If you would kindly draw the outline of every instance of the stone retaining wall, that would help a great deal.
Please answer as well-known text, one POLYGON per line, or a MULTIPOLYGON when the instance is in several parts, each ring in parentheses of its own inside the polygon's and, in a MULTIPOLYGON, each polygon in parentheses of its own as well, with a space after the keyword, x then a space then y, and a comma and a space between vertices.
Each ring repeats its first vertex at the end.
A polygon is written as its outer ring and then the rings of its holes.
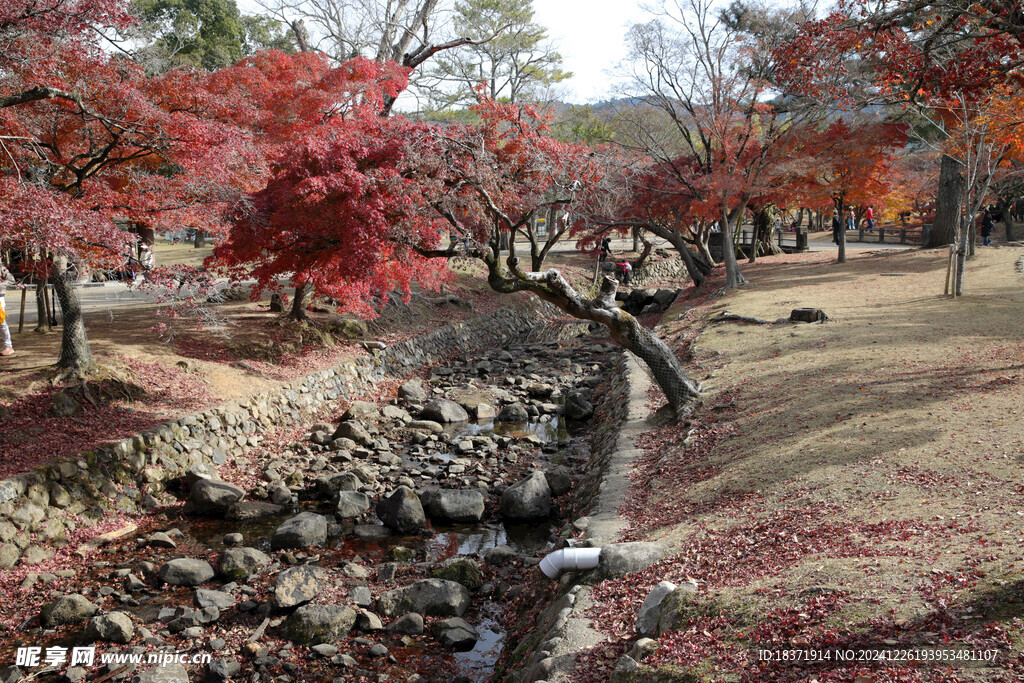
POLYGON ((630 285, 635 288, 642 287, 654 282, 669 282, 686 280, 687 276, 684 263, 677 255, 657 261, 650 261, 632 274, 630 285))
POLYGON ((530 300, 457 324, 446 326, 424 335, 310 375, 274 391, 257 394, 240 403, 226 405, 173 420, 98 449, 56 459, 27 473, 0 481, 0 567, 10 567, 20 560, 30 564, 52 557, 51 546, 63 544, 69 531, 98 522, 109 511, 135 512, 158 502, 154 495, 163 491, 165 482, 181 476, 191 465, 223 465, 257 446, 270 428, 309 422, 330 403, 364 394, 385 377, 401 377, 458 353, 508 344, 524 334, 537 341, 551 341, 579 336, 587 330, 587 323, 559 320, 565 314, 549 304, 530 300))

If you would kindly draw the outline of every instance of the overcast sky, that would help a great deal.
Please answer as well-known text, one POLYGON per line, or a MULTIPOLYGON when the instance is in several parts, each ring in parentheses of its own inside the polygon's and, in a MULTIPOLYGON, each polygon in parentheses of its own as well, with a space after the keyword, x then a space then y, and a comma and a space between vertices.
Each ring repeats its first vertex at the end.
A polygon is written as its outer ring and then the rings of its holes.
POLYGON ((567 92, 565 99, 573 103, 595 102, 608 97, 616 78, 609 72, 627 54, 624 38, 628 24, 647 21, 651 17, 640 8, 641 0, 533 0, 535 22, 545 27, 564 60, 564 69, 573 73, 573 78, 563 83, 567 92))

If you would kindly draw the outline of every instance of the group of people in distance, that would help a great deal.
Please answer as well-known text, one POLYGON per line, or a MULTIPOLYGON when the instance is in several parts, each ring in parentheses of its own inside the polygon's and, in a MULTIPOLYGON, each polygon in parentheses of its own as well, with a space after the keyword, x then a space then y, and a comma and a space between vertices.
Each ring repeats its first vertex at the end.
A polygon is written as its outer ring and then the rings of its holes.
MULTIPOLYGON (((614 272, 616 279, 629 286, 632 266, 627 259, 620 262, 615 262, 615 270, 614 272)), ((612 252, 610 245, 611 239, 607 237, 602 239, 599 249, 599 260, 603 263, 607 261, 612 252)))
MULTIPOLYGON (((979 233, 983 241, 983 246, 991 246, 991 237, 995 224, 995 213, 1001 210, 999 206, 992 205, 984 209, 982 214, 978 217, 979 233)), ((831 226, 833 235, 831 240, 838 245, 842 223, 838 211, 833 208, 831 226)), ((873 211, 873 206, 869 206, 864 215, 867 231, 872 233, 874 228, 873 211)), ((851 206, 846 217, 846 230, 852 230, 856 229, 855 209, 851 206)))
MULTIPOLYGON (((833 209, 832 214, 831 225, 833 236, 832 240, 835 244, 839 244, 840 236, 840 231, 843 227, 838 210, 833 209)), ((866 231, 874 233, 874 216, 873 205, 869 205, 864 215, 866 231)), ((845 221, 846 225, 846 230, 856 230, 856 215, 854 207, 851 205, 846 213, 845 221)))

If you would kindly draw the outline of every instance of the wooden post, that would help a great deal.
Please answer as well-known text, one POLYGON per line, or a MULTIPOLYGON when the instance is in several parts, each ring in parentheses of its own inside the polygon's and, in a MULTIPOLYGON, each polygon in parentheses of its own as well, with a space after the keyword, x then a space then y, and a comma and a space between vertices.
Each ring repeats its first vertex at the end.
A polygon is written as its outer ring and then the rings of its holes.
POLYGON ((885 230, 884 227, 879 226, 878 231, 879 237, 878 239, 879 243, 884 243, 884 234, 885 230))
POLYGON ((907 240, 907 231, 905 227, 903 227, 900 231, 900 243, 902 244, 906 244, 907 240))
POLYGON ((22 290, 22 296, 20 306, 18 334, 23 333, 25 313, 26 304, 27 288, 23 287, 22 290))

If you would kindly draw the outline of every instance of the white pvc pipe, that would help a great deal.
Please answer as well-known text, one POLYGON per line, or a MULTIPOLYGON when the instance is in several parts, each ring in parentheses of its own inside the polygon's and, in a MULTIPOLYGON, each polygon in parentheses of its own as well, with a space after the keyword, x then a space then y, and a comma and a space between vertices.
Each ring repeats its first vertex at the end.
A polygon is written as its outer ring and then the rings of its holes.
POLYGON ((598 564, 601 548, 566 548, 552 552, 541 561, 539 566, 542 572, 550 579, 556 579, 564 571, 574 571, 595 568, 598 564))

